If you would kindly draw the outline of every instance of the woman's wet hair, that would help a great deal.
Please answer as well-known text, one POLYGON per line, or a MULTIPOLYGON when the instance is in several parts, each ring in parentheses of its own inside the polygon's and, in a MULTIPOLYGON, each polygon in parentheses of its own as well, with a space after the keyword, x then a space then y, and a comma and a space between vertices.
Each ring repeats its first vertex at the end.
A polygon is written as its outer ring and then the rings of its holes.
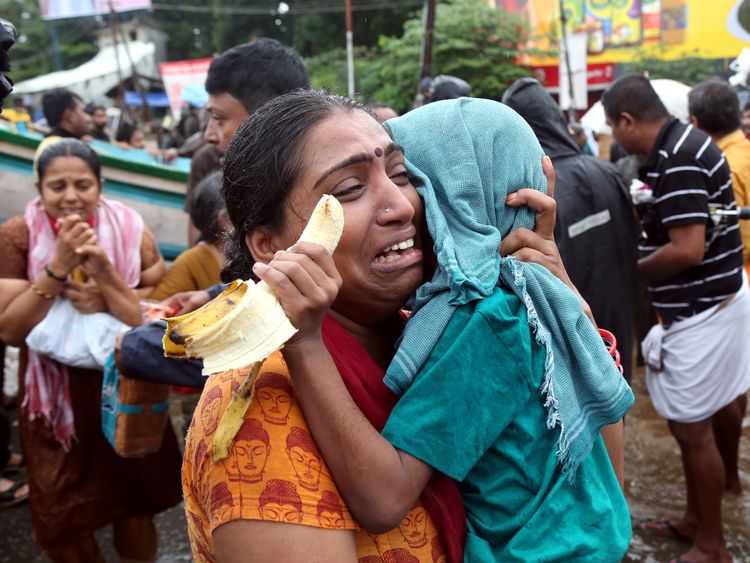
POLYGON ((101 189, 101 164, 99 159, 95 152, 85 143, 75 138, 62 138, 49 143, 42 151, 36 160, 36 174, 40 187, 49 166, 56 158, 70 156, 79 158, 86 163, 98 181, 101 189))
POLYGON ((224 235, 220 223, 220 215, 226 208, 221 194, 222 172, 215 172, 199 182, 191 194, 190 217, 196 228, 200 231, 202 240, 210 244, 215 244, 221 240, 224 235))
POLYGON ((283 227, 285 203, 296 181, 302 172, 304 143, 313 128, 336 113, 350 113, 357 110, 373 115, 365 106, 352 99, 311 90, 298 90, 273 99, 262 106, 240 126, 226 153, 222 191, 229 217, 234 227, 225 250, 227 260, 222 271, 222 279, 226 282, 239 278, 246 279, 252 277, 253 259, 245 243, 246 234, 259 226, 277 230, 283 227))

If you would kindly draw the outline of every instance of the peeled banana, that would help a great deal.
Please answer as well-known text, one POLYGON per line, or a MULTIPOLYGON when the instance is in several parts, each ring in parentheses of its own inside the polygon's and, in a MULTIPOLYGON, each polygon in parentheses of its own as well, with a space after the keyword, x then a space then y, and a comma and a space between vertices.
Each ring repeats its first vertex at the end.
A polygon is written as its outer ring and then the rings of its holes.
MULTIPOLYGON (((285 342, 295 334, 296 330, 288 319, 271 288, 263 281, 256 283, 251 280, 235 280, 216 298, 195 311, 184 315, 165 319, 168 325, 163 341, 166 356, 203 358, 204 363, 203 374, 208 375, 222 371, 244 367, 264 359, 282 347, 285 342)), ((299 240, 319 244, 332 254, 336 247, 343 231, 344 220, 342 206, 333 196, 324 195, 318 203, 299 240)))
POLYGON ((314 210, 308 222, 300 236, 299 241, 314 243, 324 247, 331 256, 334 252, 343 233, 344 223, 343 207, 335 197, 326 194, 321 197, 314 210))
MULTIPOLYGON (((212 449, 212 459, 217 461, 226 457, 252 398, 252 385, 263 360, 281 348, 297 331, 287 317, 271 288, 263 281, 256 283, 251 280, 235 280, 216 298, 194 312, 166 319, 168 325, 163 340, 165 356, 203 358, 203 375, 252 366, 251 373, 232 398, 215 434, 212 449)), ((340 239, 344 224, 343 208, 333 196, 324 195, 318 203, 298 241, 320 244, 332 255, 340 239)))

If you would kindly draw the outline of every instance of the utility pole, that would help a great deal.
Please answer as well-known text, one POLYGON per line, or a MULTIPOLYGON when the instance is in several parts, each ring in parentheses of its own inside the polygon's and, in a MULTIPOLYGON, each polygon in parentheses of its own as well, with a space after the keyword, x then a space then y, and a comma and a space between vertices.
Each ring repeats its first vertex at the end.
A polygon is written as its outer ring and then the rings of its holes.
POLYGON ((119 28, 117 16, 112 0, 108 0, 110 24, 114 43, 114 50, 119 84, 117 89, 120 106, 123 106, 123 92, 124 88, 123 81, 123 75, 120 63, 119 54, 119 44, 121 40, 124 51, 130 64, 133 84, 142 101, 142 117, 146 123, 150 120, 150 109, 148 106, 145 94, 141 86, 137 70, 129 50, 128 40, 123 31, 119 28))
POLYGON ((137 69, 130 52, 128 39, 120 26, 118 30, 127 57, 131 67, 132 79, 136 91, 139 95, 142 102, 142 117, 144 121, 144 124, 150 122, 151 118, 151 112, 146 98, 146 94, 143 90, 137 69))
POLYGON ((123 108, 123 76, 119 58, 119 43, 117 29, 117 16, 111 1, 109 3, 110 10, 109 15, 110 30, 112 34, 114 51, 118 80, 116 103, 117 107, 123 108))
POLYGON ((347 61, 348 83, 348 97, 354 97, 355 91, 354 69, 353 48, 353 36, 352 13, 351 0, 345 0, 346 22, 346 39, 347 61))
POLYGON ((57 20, 51 20, 48 22, 51 35, 52 45, 52 66, 54 71, 59 71, 63 70, 63 66, 61 54, 59 29, 57 20))
POLYGON ((436 0, 424 0, 423 16, 424 18, 424 32, 422 46, 420 70, 420 80, 427 76, 431 76, 432 70, 432 54, 434 31, 434 26, 436 7, 436 0))
POLYGON ((567 77, 568 79, 568 91, 570 102, 570 106, 568 110, 568 114, 569 122, 571 125, 576 123, 574 94, 573 75, 570 63, 569 46, 567 38, 567 18, 564 7, 564 0, 559 0, 560 18, 562 30, 562 39, 563 43, 567 77))

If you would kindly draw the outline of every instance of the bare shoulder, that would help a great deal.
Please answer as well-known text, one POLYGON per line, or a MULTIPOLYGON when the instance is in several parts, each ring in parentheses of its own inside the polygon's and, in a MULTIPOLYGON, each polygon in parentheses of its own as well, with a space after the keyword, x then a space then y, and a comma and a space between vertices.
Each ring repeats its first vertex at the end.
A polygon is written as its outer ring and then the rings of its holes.
POLYGON ((14 246, 26 251, 28 250, 29 230, 23 216, 15 216, 8 219, 0 224, 0 238, 5 244, 10 243, 14 246))
POLYGON ((29 230, 27 224, 22 216, 15 216, 0 224, 0 278, 7 278, 26 279, 27 258, 29 247, 29 230))

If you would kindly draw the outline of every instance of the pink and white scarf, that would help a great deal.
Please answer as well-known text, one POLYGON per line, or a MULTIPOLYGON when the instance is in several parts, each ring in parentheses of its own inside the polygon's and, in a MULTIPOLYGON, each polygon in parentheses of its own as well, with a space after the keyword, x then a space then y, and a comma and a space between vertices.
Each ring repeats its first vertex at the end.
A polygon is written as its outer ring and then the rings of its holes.
MULTIPOLYGON (((69 451, 75 438, 74 416, 71 404, 67 366, 29 350, 27 367, 25 375, 25 397, 23 405, 32 421, 39 416, 51 427, 56 440, 61 443, 65 451, 69 451)), ((144 226, 142 218, 136 211, 119 202, 101 197, 94 215, 94 229, 97 235, 99 245, 106 253, 114 269, 128 286, 134 288, 139 284, 141 269, 140 250, 144 226)), ((26 206, 24 218, 29 230, 29 249, 27 265, 28 280, 34 280, 54 256, 56 237, 40 198, 36 197, 26 206)))

